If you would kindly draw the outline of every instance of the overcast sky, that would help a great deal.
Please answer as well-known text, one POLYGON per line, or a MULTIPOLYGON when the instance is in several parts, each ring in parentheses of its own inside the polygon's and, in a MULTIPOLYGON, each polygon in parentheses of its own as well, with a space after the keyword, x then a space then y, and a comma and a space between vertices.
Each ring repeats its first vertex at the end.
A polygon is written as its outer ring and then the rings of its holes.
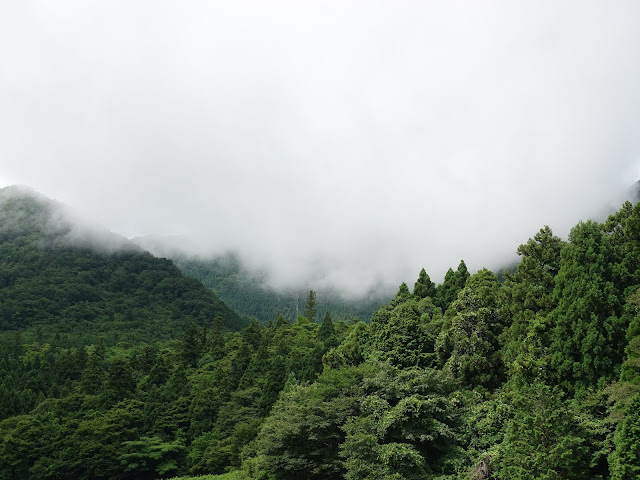
POLYGON ((634 1, 324 1, 118 1, 29 1, 0 2, 0 186, 22 183, 61 201, 121 235, 184 234, 198 238, 214 252, 234 247, 256 264, 271 269, 274 283, 321 286, 329 282, 355 292, 379 281, 396 286, 403 280, 412 284, 423 265, 436 281, 463 257, 471 270, 498 265, 545 224, 564 237, 572 225, 613 200, 640 175, 640 2, 634 1))

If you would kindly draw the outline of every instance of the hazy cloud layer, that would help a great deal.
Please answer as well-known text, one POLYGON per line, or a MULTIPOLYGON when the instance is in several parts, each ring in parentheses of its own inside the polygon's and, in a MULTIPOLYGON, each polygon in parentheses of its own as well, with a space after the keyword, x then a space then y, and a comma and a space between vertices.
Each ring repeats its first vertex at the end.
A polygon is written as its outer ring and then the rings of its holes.
POLYGON ((563 236, 574 223, 616 199, 625 186, 640 177, 640 61, 640 3, 633 1, 448 2, 370 1, 173 1, 82 1, 9 1, 0 5, 0 186, 20 182, 62 201, 115 231, 129 236, 152 233, 194 236, 208 250, 238 249, 259 266, 271 268, 274 283, 336 283, 355 290, 374 283, 413 282, 423 265, 437 280, 463 257, 472 270, 497 264, 546 223, 563 236))

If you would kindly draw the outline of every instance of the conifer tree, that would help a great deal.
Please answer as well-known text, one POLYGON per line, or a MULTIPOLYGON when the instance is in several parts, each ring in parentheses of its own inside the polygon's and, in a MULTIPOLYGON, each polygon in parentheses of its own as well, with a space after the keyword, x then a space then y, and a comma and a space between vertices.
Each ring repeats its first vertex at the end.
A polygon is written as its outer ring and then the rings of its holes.
POLYGON ((500 304, 499 315, 510 324, 502 339, 504 360, 512 372, 525 373, 529 375, 539 375, 546 367, 545 360, 550 341, 550 334, 547 316, 557 305, 553 294, 555 286, 555 278, 560 268, 560 255, 564 242, 558 237, 554 236, 550 228, 546 225, 531 239, 518 247, 517 252, 521 259, 514 274, 506 274, 506 279, 500 291, 500 304))
POLYGON ((330 315, 328 311, 325 314, 323 321, 318 331, 318 338, 323 341, 327 340, 330 337, 334 334, 334 326, 330 315))
POLYGON ((260 342, 262 333, 261 331, 261 327, 255 319, 251 319, 248 326, 243 330, 242 335, 245 342, 253 349, 257 349, 260 342))
POLYGON ((303 312, 303 316, 310 321, 315 322, 316 315, 317 311, 316 300, 316 291, 310 290, 307 295, 306 303, 303 312))
POLYGON ((196 326, 191 322, 187 327, 181 342, 181 356, 183 361, 188 365, 192 367, 196 367, 201 351, 201 347, 200 340, 196 326))
POLYGON ((620 210, 614 214, 609 216, 602 228, 608 235, 615 252, 614 281, 618 290, 624 292, 627 297, 631 292, 626 289, 635 289, 640 283, 640 202, 634 205, 627 201, 622 206, 620 210))
POLYGON ((395 297, 392 301, 390 305, 395 306, 401 303, 406 301, 411 298, 411 294, 407 285, 405 282, 402 282, 395 297))
POLYGON ((104 364, 106 356, 106 348, 102 339, 100 341, 88 358, 86 367, 82 373, 81 384, 83 391, 90 394, 94 394, 98 393, 105 379, 105 368, 104 364))
POLYGON ((441 364, 465 385, 469 387, 480 385, 491 388, 497 387, 502 377, 502 364, 499 353, 499 338, 504 326, 497 313, 497 293, 499 286, 497 278, 491 271, 483 269, 470 278, 447 312, 448 324, 444 327, 437 340, 437 351, 441 364))
POLYGON ((413 293, 416 297, 421 298, 431 297, 433 299, 436 293, 435 284, 431 280, 429 276, 426 272, 424 268, 422 268, 419 275, 418 279, 415 283, 413 293))
POLYGON ((549 318, 555 326, 552 337, 551 362, 560 382, 569 390, 573 390, 575 383, 579 387, 597 385, 600 380, 608 381, 617 378, 625 343, 625 328, 619 317, 621 306, 618 294, 613 283, 613 251, 609 239, 596 221, 580 222, 570 233, 568 244, 564 246, 561 255, 561 266, 557 276, 554 294, 558 305, 549 318))
POLYGON ((224 355, 225 346, 224 329, 224 319, 220 316, 216 316, 213 321, 211 331, 211 335, 209 340, 208 349, 212 356, 214 360, 220 360, 224 355))
POLYGON ((136 385, 135 379, 133 377, 133 371, 126 359, 120 357, 115 359, 111 362, 107 371, 106 382, 105 387, 107 396, 112 400, 120 400, 130 395, 135 391, 136 385))
POLYGON ((512 402, 515 409, 513 417, 507 422, 504 442, 500 448, 499 464, 497 470, 497 478, 513 480, 554 479, 580 480, 593 477, 588 476, 589 455, 584 436, 585 434, 578 422, 576 416, 562 401, 559 394, 543 384, 537 382, 529 386, 522 386, 516 391, 512 402))
POLYGON ((469 273, 464 260, 461 260, 456 271, 454 276, 456 287, 460 290, 465 287, 466 281, 470 276, 470 273, 469 273))
POLYGON ((464 260, 461 260, 455 273, 450 267, 446 274, 443 283, 436 288, 435 299, 435 304, 445 312, 449 306, 456 298, 458 294, 465 284, 470 275, 465 264, 464 260))
POLYGON ((630 405, 627 415, 618 425, 614 437, 613 442, 615 447, 609 458, 611 480, 635 480, 640 478, 640 394, 638 394, 630 405))

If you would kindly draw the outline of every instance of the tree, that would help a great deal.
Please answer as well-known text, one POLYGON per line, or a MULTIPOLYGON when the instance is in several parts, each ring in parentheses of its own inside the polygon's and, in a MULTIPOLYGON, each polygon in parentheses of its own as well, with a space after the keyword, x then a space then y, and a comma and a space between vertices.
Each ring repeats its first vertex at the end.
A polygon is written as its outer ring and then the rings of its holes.
POLYGON ((176 472, 184 461, 186 447, 181 442, 176 440, 170 441, 164 441, 158 437, 147 437, 143 436, 136 440, 132 440, 123 442, 124 452, 118 458, 124 468, 124 472, 130 475, 134 475, 138 479, 153 479, 159 476, 163 477, 176 472))
POLYGON ((242 335, 245 342, 254 350, 258 348, 261 338, 262 332, 262 328, 255 319, 251 319, 249 325, 242 331, 242 335))
POLYGON ((499 337, 504 326, 497 313, 497 295, 499 284, 496 276, 488 270, 483 269, 467 280, 466 285, 449 308, 443 329, 437 340, 437 351, 441 364, 466 386, 471 388, 480 385, 490 388, 496 388, 502 378, 502 364, 499 353, 499 337))
POLYGON ((640 478, 640 394, 638 394, 630 405, 625 418, 617 426, 613 441, 614 445, 614 449, 609 458, 611 480, 634 480, 640 478))
POLYGON ((421 298, 407 295, 407 291, 395 298, 403 298, 403 302, 394 300, 389 306, 384 306, 374 313, 370 325, 367 345, 365 356, 383 361, 387 361, 396 366, 406 368, 417 366, 422 367, 434 367, 436 362, 435 349, 435 343, 442 321, 440 309, 434 306, 429 297, 421 298))
POLYGON ((553 480, 557 479, 578 480, 588 478, 589 454, 582 429, 576 419, 576 415, 562 402, 559 393, 541 383, 537 382, 529 386, 522 385, 516 390, 512 402, 515 408, 514 417, 507 423, 504 442, 500 447, 499 461, 497 467, 497 477, 512 480, 528 480, 532 478, 543 480, 553 480))
POLYGON ((136 384, 135 380, 133 376, 133 371, 128 361, 125 358, 119 357, 112 360, 107 371, 105 390, 106 395, 112 400, 121 400, 129 396, 135 392, 136 384))
POLYGON ((561 266, 557 275, 554 296, 558 305, 550 315, 550 320, 555 326, 552 335, 551 362, 559 381, 570 391, 617 379, 625 345, 625 324, 620 318, 621 303, 613 281, 613 250, 609 239, 596 221, 580 222, 569 234, 569 243, 564 246, 561 253, 561 266))
POLYGON ((317 313, 316 308, 317 310, 316 303, 316 291, 310 290, 307 295, 306 303, 303 312, 303 316, 307 319, 313 322, 315 321, 316 313, 317 313))
POLYGON ((412 296, 407 285, 405 282, 402 282, 395 297, 391 302, 390 306, 395 306, 407 300, 412 296))
POLYGON ((532 377, 541 375, 547 368, 546 361, 550 340, 550 329, 547 315, 557 306, 557 300, 554 296, 555 278, 560 268, 561 252, 564 242, 558 237, 554 236, 550 228, 545 225, 534 237, 518 247, 517 252, 522 258, 514 274, 507 274, 506 279, 499 293, 499 315, 510 324, 502 339, 502 355, 511 373, 525 374, 532 377))
POLYGON ((198 334, 198 330, 194 323, 189 323, 181 341, 181 358, 186 364, 192 367, 196 366, 201 353, 202 348, 198 334))
POLYGON ((419 274, 418 280, 416 282, 414 286, 413 295, 419 298, 427 298, 425 297, 435 298, 436 290, 435 284, 431 280, 429 276, 426 272, 424 268, 422 268, 419 274))
POLYGON ((617 289, 624 292, 628 296, 631 292, 626 289, 634 290, 640 283, 640 203, 633 205, 627 201, 622 206, 620 210, 614 214, 609 216, 603 227, 609 238, 615 253, 615 262, 613 268, 613 276, 617 289))
POLYGON ((82 373, 81 385, 84 392, 91 394, 95 394, 99 392, 105 379, 105 368, 106 348, 102 339, 101 339, 98 345, 97 344, 90 355, 89 355, 86 366, 82 373))
POLYGON ((465 286, 467 280, 470 276, 464 260, 461 260, 458 266, 454 277, 456 285, 459 290, 465 286))
POLYGON ((444 313, 447 310, 450 304, 455 300, 458 293, 465 285, 466 281, 470 275, 465 264, 464 260, 461 260, 457 269, 455 272, 450 268, 446 274, 443 283, 436 288, 435 299, 435 304, 441 308, 444 313))
POLYGON ((359 413, 349 418, 344 428, 347 435, 339 451, 346 468, 346 480, 364 480, 372 478, 407 479, 431 478, 432 473, 453 473, 446 463, 446 459, 453 454, 460 425, 460 411, 449 397, 455 385, 450 376, 443 372, 431 369, 397 369, 386 364, 376 364, 374 374, 363 379, 364 394, 359 403, 359 413))
POLYGON ((247 462, 254 476, 258 471, 268 472, 275 479, 309 479, 338 480, 343 478, 344 472, 343 464, 339 456, 339 448, 346 435, 342 428, 349 417, 355 414, 363 375, 371 373, 371 366, 359 366, 327 371, 314 384, 294 386, 291 390, 282 393, 271 414, 265 421, 256 440, 256 455, 253 462, 247 462))
POLYGON ((216 316, 213 321, 211 332, 211 336, 208 342, 208 349, 213 359, 217 360, 221 359, 224 355, 225 346, 224 329, 224 319, 220 316, 216 316))
POLYGON ((362 363, 365 358, 365 352, 369 327, 363 322, 360 321, 354 325, 345 339, 339 346, 329 351, 323 356, 322 361, 325 368, 331 368, 336 369, 347 366, 356 366, 362 363))
POLYGON ((330 315, 328 311, 325 314, 323 321, 318 332, 318 338, 323 341, 327 341, 330 337, 334 335, 335 331, 333 323, 330 315))

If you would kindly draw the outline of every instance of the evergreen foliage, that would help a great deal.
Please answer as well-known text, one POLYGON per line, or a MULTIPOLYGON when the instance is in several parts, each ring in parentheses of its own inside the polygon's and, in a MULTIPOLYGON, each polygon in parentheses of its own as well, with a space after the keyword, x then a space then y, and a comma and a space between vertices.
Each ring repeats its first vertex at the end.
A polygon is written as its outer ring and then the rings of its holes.
POLYGON ((448 310, 446 322, 439 336, 437 348, 440 361, 444 368, 465 385, 470 387, 479 386, 494 388, 498 386, 502 377, 502 364, 499 352, 500 346, 498 341, 504 326, 498 314, 497 299, 499 284, 496 276, 485 268, 468 279, 466 284, 448 310))
POLYGON ((628 480, 640 478, 640 395, 637 395, 634 400, 630 405, 626 418, 619 423, 616 430, 613 441, 615 447, 609 458, 611 470, 611 480, 628 480))
POLYGON ((414 287, 413 295, 419 298, 427 298, 425 297, 435 298, 436 292, 436 286, 431 280, 424 268, 420 271, 418 279, 415 284, 414 287))
POLYGON ((103 246, 96 240, 80 238, 75 226, 57 211, 61 208, 48 200, 7 188, 0 190, 0 319, 0 332, 27 329, 33 335, 75 335, 81 333, 95 341, 102 335, 114 343, 120 340, 170 338, 181 333, 190 322, 201 324, 217 315, 222 315, 228 328, 239 330, 245 323, 212 293, 195 280, 184 277, 170 261, 156 258, 135 248, 124 239, 113 238, 106 232, 103 246))
POLYGON ((316 299, 316 292, 310 290, 307 295, 305 306, 303 312, 303 316, 307 319, 311 321, 315 321, 316 317, 317 310, 316 299))
POLYGON ((393 299, 374 313, 370 322, 344 322, 327 310, 320 325, 314 322, 319 307, 310 291, 304 313, 296 322, 283 315, 272 315, 270 323, 243 322, 195 280, 185 280, 171 263, 132 249, 96 250, 97 242, 69 245, 70 224, 49 221, 57 207, 33 195, 2 191, 0 195, 0 417, 0 479, 153 479, 184 475, 220 475, 221 479, 385 479, 466 480, 571 479, 628 480, 640 477, 640 222, 640 206, 626 203, 602 225, 592 221, 578 223, 565 243, 545 227, 517 249, 522 262, 501 281, 488 269, 470 275, 463 261, 436 287, 422 268, 412 293, 404 282, 393 299))
POLYGON ((557 306, 550 315, 550 322, 555 326, 552 333, 551 362, 559 381, 568 389, 582 388, 613 380, 618 376, 625 344, 626 327, 620 318, 621 310, 620 292, 616 289, 614 282, 614 251, 609 238, 595 221, 580 223, 571 230, 568 243, 563 247, 561 254, 561 265, 556 277, 554 293, 557 306))
POLYGON ((502 356, 511 373, 524 374, 534 377, 540 377, 548 368, 547 358, 550 342, 550 324, 546 318, 557 305, 553 294, 555 287, 555 279, 560 268, 561 252, 564 242, 558 237, 554 236, 550 228, 545 226, 525 244, 518 246, 517 253, 522 257, 514 274, 507 274, 503 287, 500 292, 500 302, 499 315, 506 321, 511 320, 502 337, 502 356))
MULTIPOLYGON (((237 255, 229 254, 208 260, 203 260, 173 253, 167 253, 184 274, 200 281, 205 286, 213 290, 219 298, 246 319, 256 318, 263 326, 280 314, 291 321, 295 321, 296 303, 296 296, 302 299, 307 297, 309 291, 301 288, 288 291, 276 291, 268 283, 264 275, 249 270, 237 255)), ((389 295, 372 291, 359 298, 353 299, 344 296, 340 291, 330 289, 314 290, 317 294, 316 303, 316 312, 328 311, 334 320, 348 321, 356 318, 368 322, 374 312, 383 304, 387 303, 390 299, 389 295)))

